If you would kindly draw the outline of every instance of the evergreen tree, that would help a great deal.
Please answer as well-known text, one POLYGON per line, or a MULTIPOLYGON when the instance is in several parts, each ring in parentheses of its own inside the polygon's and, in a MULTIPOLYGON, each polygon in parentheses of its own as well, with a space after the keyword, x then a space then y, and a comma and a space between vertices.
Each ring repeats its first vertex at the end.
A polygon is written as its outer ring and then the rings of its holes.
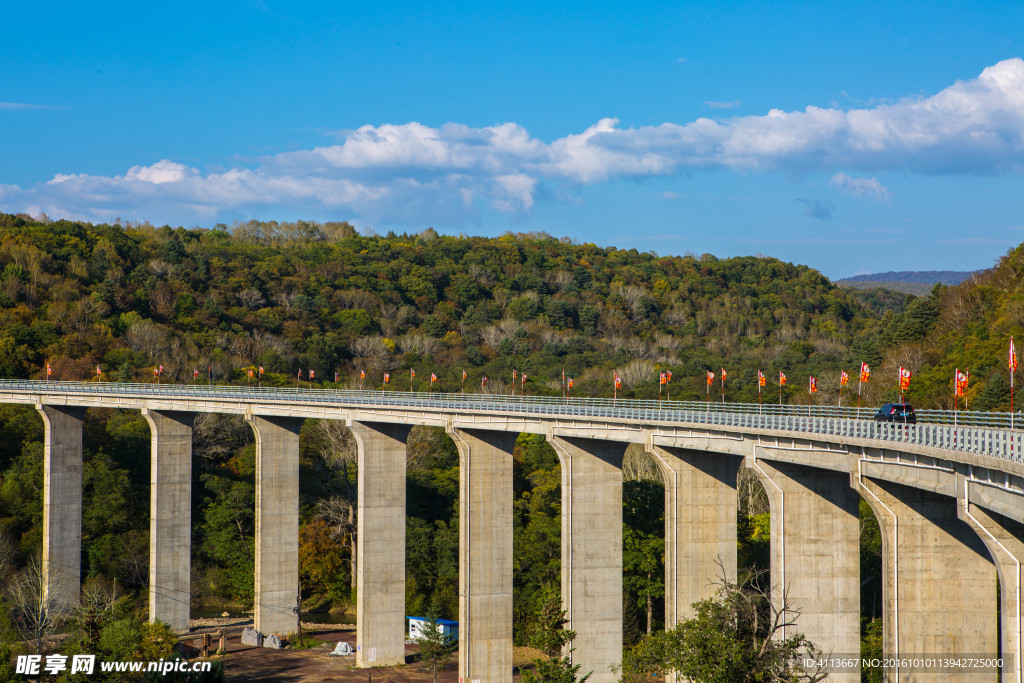
POLYGON ((421 629, 416 641, 420 651, 420 660, 425 664, 424 668, 432 674, 433 682, 436 683, 438 672, 446 670, 449 661, 457 646, 450 636, 444 635, 435 612, 431 612, 426 623, 421 629))
POLYGON ((567 622, 560 598, 557 594, 551 594, 538 610, 536 630, 531 645, 545 653, 546 659, 534 659, 535 671, 522 671, 522 683, 583 683, 590 677, 591 672, 579 677, 580 665, 573 665, 571 658, 572 647, 566 653, 565 648, 575 637, 575 631, 564 628, 567 622))

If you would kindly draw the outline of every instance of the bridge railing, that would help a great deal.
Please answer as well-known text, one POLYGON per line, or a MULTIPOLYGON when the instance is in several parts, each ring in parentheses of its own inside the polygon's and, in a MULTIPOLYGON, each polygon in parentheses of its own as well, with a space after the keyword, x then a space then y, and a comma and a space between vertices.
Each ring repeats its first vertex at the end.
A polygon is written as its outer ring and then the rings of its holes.
MULTIPOLYGON (((85 382, 50 382, 34 380, 0 380, 0 391, 40 394, 108 396, 143 398, 212 399, 299 404, 322 403, 346 407, 368 407, 486 411, 509 415, 524 414, 622 419, 640 422, 663 421, 811 433, 832 436, 900 442, 1021 461, 1022 433, 1010 429, 1010 415, 1003 413, 925 410, 917 412, 919 424, 874 422, 875 408, 682 401, 507 395, 472 393, 452 393, 259 387, 228 385, 85 382)), ((1014 426, 1022 426, 1018 417, 1014 426)))

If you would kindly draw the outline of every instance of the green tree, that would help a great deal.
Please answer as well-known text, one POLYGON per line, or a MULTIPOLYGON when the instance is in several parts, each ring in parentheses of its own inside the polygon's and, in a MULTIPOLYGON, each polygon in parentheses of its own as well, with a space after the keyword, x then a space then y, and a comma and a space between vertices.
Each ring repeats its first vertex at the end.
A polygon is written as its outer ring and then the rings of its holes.
POLYGON ((434 611, 428 617, 426 624, 422 627, 416 640, 420 653, 420 659, 424 664, 424 668, 432 674, 433 682, 436 683, 437 673, 446 670, 449 661, 457 646, 450 636, 444 634, 434 611))
POLYGON ((564 628, 567 622, 558 593, 551 592, 541 605, 536 616, 536 628, 531 644, 545 654, 546 658, 532 660, 536 668, 532 671, 526 670, 522 672, 522 683, 583 683, 590 677, 592 672, 579 676, 581 665, 572 663, 571 658, 572 647, 566 651, 567 647, 575 637, 575 631, 564 628))
POLYGON ((749 574, 737 583, 721 577, 718 597, 693 603, 694 616, 682 622, 673 629, 648 635, 622 659, 622 681, 641 681, 650 676, 661 676, 672 673, 695 683, 761 683, 823 680, 828 674, 820 669, 808 670, 800 666, 803 657, 815 658, 821 653, 802 633, 795 632, 799 612, 783 597, 781 602, 773 602, 770 587, 764 588, 757 574, 749 574))
POLYGON ((654 600, 664 597, 664 559, 665 543, 663 537, 626 527, 624 531, 623 546, 623 585, 628 591, 637 596, 640 606, 646 610, 646 628, 648 635, 653 631, 654 600))
POLYGON ((623 587, 630 600, 643 610, 646 618, 646 633, 652 633, 654 626, 655 606, 664 595, 664 485, 660 482, 648 479, 623 481, 623 587))

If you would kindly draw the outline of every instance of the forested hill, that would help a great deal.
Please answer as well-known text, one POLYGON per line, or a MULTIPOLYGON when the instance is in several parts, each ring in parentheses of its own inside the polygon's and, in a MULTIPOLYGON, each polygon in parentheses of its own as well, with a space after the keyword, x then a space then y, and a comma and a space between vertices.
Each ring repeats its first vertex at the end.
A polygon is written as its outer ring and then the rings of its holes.
POLYGON ((489 376, 488 391, 508 391, 513 369, 526 373, 528 393, 559 393, 562 371, 575 379, 575 395, 611 395, 613 369, 623 377, 623 396, 657 396, 659 370, 673 371, 673 397, 704 397, 704 370, 729 369, 728 400, 756 400, 756 370, 825 373, 861 361, 850 344, 874 325, 867 310, 813 269, 766 258, 671 257, 572 243, 539 233, 492 238, 440 236, 430 229, 418 235, 360 236, 348 223, 255 223, 201 230, 35 221, 22 216, 1 215, 0 228, 0 377, 41 377, 47 360, 56 379, 93 379, 98 364, 107 380, 153 381, 153 366, 164 366, 163 381, 189 382, 198 368, 203 382, 210 366, 216 382, 245 382, 250 367, 265 367, 264 383, 293 385, 298 371, 315 370, 316 383, 331 386, 338 371, 341 386, 353 386, 360 370, 366 370, 366 386, 380 387, 384 371, 392 374, 391 390, 408 389, 409 370, 416 370, 414 389, 427 390, 431 372, 440 378, 433 390, 458 391, 463 369, 468 373, 467 389, 479 390, 482 376, 489 376))
POLYGON ((917 296, 926 296, 935 284, 954 285, 959 284, 982 271, 890 271, 882 273, 866 274, 840 279, 835 282, 843 287, 863 290, 880 288, 917 296))
POLYGON ((1001 258, 994 268, 976 274, 971 279, 954 286, 936 286, 929 297, 915 300, 904 315, 887 318, 879 340, 882 345, 892 345, 887 355, 891 364, 901 364, 915 372, 911 395, 920 404, 953 408, 953 373, 957 368, 971 372, 966 400, 971 409, 987 410, 992 409, 1007 410, 1010 400, 1008 344, 1012 335, 1020 345, 1024 331, 1024 245, 1020 245, 1001 258))
POLYGON ((979 271, 888 271, 881 273, 865 274, 853 276, 836 280, 839 284, 864 281, 879 282, 879 281, 924 284, 932 285, 939 283, 950 285, 959 284, 968 279, 979 271))

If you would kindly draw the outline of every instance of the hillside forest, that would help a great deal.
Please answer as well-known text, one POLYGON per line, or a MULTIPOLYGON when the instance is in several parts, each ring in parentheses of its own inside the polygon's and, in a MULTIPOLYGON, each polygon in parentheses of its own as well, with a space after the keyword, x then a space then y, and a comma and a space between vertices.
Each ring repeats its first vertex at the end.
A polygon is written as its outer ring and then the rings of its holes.
MULTIPOLYGON (((757 371, 770 378, 764 401, 779 401, 778 372, 790 378, 780 397, 784 403, 835 405, 841 369, 854 377, 862 361, 873 367, 861 399, 867 407, 895 398, 898 366, 914 371, 907 400, 919 407, 952 408, 954 367, 972 371, 967 399, 972 410, 1008 410, 1007 341, 1024 330, 1024 248, 1013 249, 993 267, 956 286, 935 286, 927 296, 840 288, 812 268, 763 257, 667 256, 573 242, 540 233, 483 237, 361 233, 348 223, 254 222, 189 229, 136 224, 93 224, 0 214, 0 378, 28 378, 60 380, 295 386, 341 388, 459 392, 468 392, 511 393, 514 370, 517 393, 558 396, 570 376, 573 396, 612 396, 614 375, 621 377, 620 398, 658 398, 660 372, 672 372, 669 400, 705 400, 705 372, 726 369, 725 402, 758 402, 757 371), (817 376, 818 394, 807 394, 809 375, 817 376)), ((111 620, 142 635, 148 577, 149 428, 138 412, 90 409, 84 436, 83 580, 89 585, 117 586, 130 605, 111 620)), ((193 609, 245 609, 253 598, 254 450, 252 430, 237 417, 199 415, 194 432, 192 529, 193 609)), ((307 420, 301 431, 300 567, 305 610, 352 609, 356 476, 352 435, 336 423, 307 420)), ((458 618, 458 456, 453 442, 439 429, 415 428, 408 444, 407 613, 458 618)), ((528 642, 542 604, 559 591, 560 475, 557 457, 541 435, 522 434, 515 446, 514 536, 516 641, 528 642)), ((30 567, 41 548, 42 421, 30 406, 1 405, 0 418, 0 552, 0 584, 30 567)), ((641 447, 630 447, 623 490, 627 641, 662 625, 663 484, 641 447)), ((740 483, 741 562, 767 567, 767 508, 755 482, 740 483)), ((864 507, 863 573, 880 572, 878 529, 864 507)), ((870 638, 882 608, 872 580, 864 590, 865 632, 870 638)), ((0 611, 0 641, 12 640, 9 598, 0 611)))

